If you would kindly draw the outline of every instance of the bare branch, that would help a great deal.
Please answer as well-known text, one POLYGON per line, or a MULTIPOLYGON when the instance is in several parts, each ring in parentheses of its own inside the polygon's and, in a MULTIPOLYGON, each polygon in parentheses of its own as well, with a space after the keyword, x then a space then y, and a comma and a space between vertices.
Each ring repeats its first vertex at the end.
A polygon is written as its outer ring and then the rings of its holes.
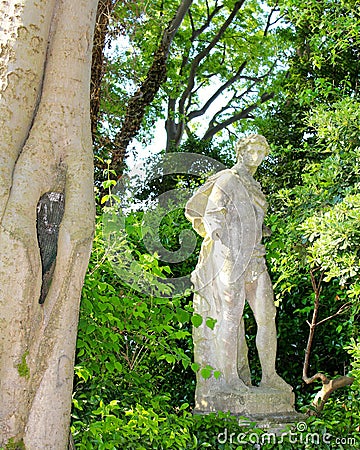
POLYGON ((257 108, 260 104, 264 103, 270 99, 274 97, 274 93, 264 93, 257 102, 254 103, 237 114, 234 115, 226 120, 212 127, 207 130, 202 139, 207 140, 211 139, 214 135, 223 129, 237 121, 245 118, 249 118, 251 112, 257 108))
POLYGON ((341 306, 337 312, 330 316, 325 318, 320 321, 316 323, 316 327, 317 326, 339 315, 347 311, 351 304, 350 302, 347 303, 341 306))
POLYGON ((311 377, 303 377, 303 381, 307 384, 311 384, 312 383, 316 380, 319 379, 325 384, 329 383, 329 379, 323 374, 321 373, 317 373, 311 377))
POLYGON ((317 394, 312 402, 312 406, 315 407, 315 414, 313 411, 309 410, 308 414, 310 415, 319 414, 322 410, 325 404, 333 392, 338 389, 346 386, 350 386, 354 381, 354 377, 342 376, 332 380, 327 380, 327 382, 323 384, 322 388, 317 394))
POLYGON ((319 377, 315 377, 312 381, 306 381, 312 379, 308 377, 308 372, 310 360, 311 350, 313 339, 314 337, 320 303, 319 303, 321 288, 321 284, 323 277, 323 273, 320 274, 319 281, 316 280, 314 272, 318 269, 315 269, 310 271, 311 282, 315 296, 314 303, 314 308, 311 323, 309 324, 310 328, 308 340, 305 352, 305 357, 303 367, 303 379, 306 383, 310 383, 319 377))
POLYGON ((202 60, 207 56, 220 40, 223 35, 232 22, 238 12, 244 4, 245 0, 241 0, 236 2, 231 13, 223 24, 220 29, 211 41, 194 59, 191 65, 190 72, 187 85, 181 97, 179 104, 179 110, 180 114, 184 114, 184 109, 185 103, 193 88, 195 83, 195 78, 197 69, 202 60))
POLYGON ((204 114, 216 99, 230 86, 241 77, 241 74, 245 67, 247 63, 247 61, 245 61, 239 68, 235 75, 233 76, 218 88, 217 90, 210 98, 201 109, 194 111, 193 111, 188 115, 188 119, 189 121, 204 114))
POLYGON ((315 412, 309 409, 308 414, 311 415, 318 414, 323 408, 330 396, 335 390, 352 384, 355 378, 344 376, 332 380, 328 379, 323 373, 317 373, 311 377, 308 377, 308 372, 311 348, 314 336, 316 326, 342 313, 349 305, 348 303, 344 305, 334 314, 318 322, 317 323, 317 318, 320 305, 320 297, 322 288, 321 284, 325 273, 321 272, 318 281, 315 277, 315 272, 319 269, 313 269, 310 273, 311 281, 315 296, 314 303, 314 309, 311 323, 308 322, 310 329, 307 346, 306 348, 303 369, 303 379, 306 384, 310 384, 319 378, 322 382, 322 389, 318 392, 311 405, 315 408, 315 412))

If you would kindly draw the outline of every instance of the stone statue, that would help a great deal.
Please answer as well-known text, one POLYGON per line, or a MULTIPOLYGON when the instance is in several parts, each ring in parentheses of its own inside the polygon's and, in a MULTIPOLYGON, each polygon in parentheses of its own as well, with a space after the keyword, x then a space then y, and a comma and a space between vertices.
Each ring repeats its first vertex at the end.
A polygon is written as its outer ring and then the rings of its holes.
MULTIPOLYGON (((277 342, 275 321, 276 311, 273 298, 273 291, 265 260, 265 249, 262 243, 263 231, 263 220, 268 205, 259 183, 252 176, 270 149, 264 136, 252 135, 239 141, 236 146, 237 162, 232 168, 223 170, 210 177, 194 194, 187 203, 185 213, 196 231, 204 238, 197 266, 191 277, 194 287, 194 312, 203 318, 202 324, 193 330, 194 344, 194 360, 201 368, 210 367, 213 372, 211 377, 206 379, 199 372, 197 376, 196 403, 195 409, 199 411, 230 410, 236 413, 259 413, 264 407, 264 399, 260 396, 281 391, 285 396, 276 412, 293 411, 293 400, 292 388, 275 372, 275 365, 277 342), (256 344, 262 369, 262 378, 259 388, 252 387, 244 329, 243 312, 245 301, 249 303, 257 324, 256 344), (256 403, 263 403, 255 406, 251 396, 256 393, 257 397, 256 403)), ((270 403, 276 401, 271 396, 270 403)))

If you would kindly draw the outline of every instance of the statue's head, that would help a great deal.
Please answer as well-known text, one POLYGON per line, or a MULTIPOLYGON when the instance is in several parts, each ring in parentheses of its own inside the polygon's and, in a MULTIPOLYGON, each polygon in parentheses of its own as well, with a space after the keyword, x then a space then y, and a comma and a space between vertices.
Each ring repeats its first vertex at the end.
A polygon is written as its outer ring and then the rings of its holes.
POLYGON ((257 134, 253 134, 241 139, 237 143, 235 147, 236 154, 238 162, 241 162, 253 172, 254 172, 261 163, 264 158, 269 154, 270 150, 269 145, 267 141, 263 136, 257 134))

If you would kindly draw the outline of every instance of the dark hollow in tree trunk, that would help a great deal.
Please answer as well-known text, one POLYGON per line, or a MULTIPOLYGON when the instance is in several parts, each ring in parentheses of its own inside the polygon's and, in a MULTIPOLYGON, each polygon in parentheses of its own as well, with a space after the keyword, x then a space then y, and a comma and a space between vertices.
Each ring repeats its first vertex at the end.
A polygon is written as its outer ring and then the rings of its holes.
POLYGON ((50 286, 55 266, 57 252, 59 228, 63 217, 65 206, 65 198, 63 193, 53 192, 49 192, 42 195, 37 206, 37 235, 40 252, 42 267, 42 281, 41 292, 39 300, 40 305, 44 303, 50 286))

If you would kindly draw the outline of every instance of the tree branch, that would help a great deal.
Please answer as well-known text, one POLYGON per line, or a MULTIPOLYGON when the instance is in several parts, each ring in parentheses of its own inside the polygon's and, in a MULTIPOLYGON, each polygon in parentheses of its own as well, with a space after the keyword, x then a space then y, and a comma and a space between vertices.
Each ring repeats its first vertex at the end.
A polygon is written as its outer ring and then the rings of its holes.
POLYGON ((189 114, 189 120, 202 114, 199 113, 204 110, 203 114, 211 104, 221 93, 224 90, 230 86, 239 79, 245 79, 253 82, 247 89, 237 96, 235 94, 229 101, 226 106, 225 106, 215 113, 211 120, 210 120, 208 128, 203 138, 210 139, 218 132, 236 121, 246 118, 251 118, 251 112, 257 108, 261 104, 269 100, 274 97, 274 93, 265 93, 260 97, 259 101, 255 102, 247 108, 241 111, 241 112, 234 116, 234 119, 230 118, 226 121, 220 123, 216 123, 216 119, 223 113, 233 107, 230 104, 235 100, 239 100, 251 91, 257 83, 262 81, 265 78, 269 76, 275 67, 275 62, 266 74, 257 77, 253 77, 241 74, 247 64, 245 60, 239 68, 236 74, 223 85, 219 89, 209 100, 201 110, 189 114))
POLYGON ((259 105, 264 103, 270 99, 274 97, 274 93, 265 93, 260 97, 259 101, 255 102, 251 105, 240 112, 230 117, 222 122, 217 124, 213 126, 210 125, 205 133, 202 138, 203 140, 207 140, 211 139, 214 135, 228 126, 239 120, 250 117, 250 113, 258 107, 259 105))
POLYGON ((341 306, 337 312, 330 316, 325 318, 320 321, 316 323, 316 327, 317 326, 339 315, 346 311, 351 305, 351 303, 349 302, 341 306))
POLYGON ((154 99, 162 84, 167 79, 167 63, 169 52, 173 39, 190 7, 192 0, 182 0, 172 20, 164 31, 159 48, 155 51, 153 62, 147 74, 146 78, 138 90, 129 101, 122 127, 115 139, 116 149, 113 153, 112 164, 112 168, 120 174, 122 167, 122 162, 126 154, 126 150, 131 140, 135 137, 139 130, 145 113, 145 109, 154 99))
POLYGON ((241 99, 247 94, 251 92, 256 83, 251 84, 253 85, 248 86, 248 88, 244 91, 238 95, 234 93, 232 97, 225 106, 218 110, 213 116, 209 123, 209 125, 208 129, 210 129, 217 123, 217 118, 222 114, 228 110, 232 109, 236 109, 235 108, 232 104, 234 100, 237 101, 241 99))
POLYGON ((323 277, 323 273, 320 274, 319 281, 317 282, 314 274, 314 270, 310 271, 311 282, 315 296, 314 301, 314 308, 311 323, 309 324, 310 328, 308 340, 305 352, 305 357, 303 367, 303 380, 308 384, 313 382, 314 380, 320 378, 316 376, 312 379, 308 377, 308 373, 311 351, 312 343, 313 341, 320 303, 319 302, 321 290, 321 284, 323 277))
POLYGON ((180 4, 177 11, 175 15, 164 32, 161 45, 165 54, 167 60, 172 41, 181 24, 191 5, 193 0, 183 0, 180 4))
MULTIPOLYGON (((210 25, 212 20, 216 15, 225 5, 219 5, 215 4, 214 10, 210 14, 209 7, 207 7, 208 12, 207 15, 207 19, 203 26, 202 25, 199 29, 195 29, 195 27, 192 15, 191 10, 189 10, 189 15, 192 32, 189 42, 192 44, 198 36, 206 30, 210 25)), ((184 69, 187 65, 189 61, 189 53, 191 48, 191 44, 188 53, 183 55, 182 61, 179 73, 182 74, 184 69)))
POLYGON ((276 23, 279 19, 278 19, 273 23, 271 23, 271 19, 274 12, 278 11, 278 2, 276 2, 275 6, 272 8, 268 16, 266 25, 264 31, 264 36, 267 36, 269 30, 272 25, 276 23))
POLYGON ((310 271, 311 283, 315 294, 314 307, 311 323, 308 322, 310 329, 307 346, 305 352, 305 356, 303 368, 303 380, 306 384, 310 384, 319 378, 322 382, 322 388, 316 395, 311 405, 315 408, 315 412, 312 410, 307 411, 309 415, 319 414, 330 396, 335 390, 352 384, 355 378, 344 376, 331 380, 329 380, 323 373, 317 373, 311 377, 308 377, 308 373, 311 350, 313 340, 316 326, 340 314, 348 307, 348 304, 343 305, 336 313, 318 322, 317 320, 320 304, 320 297, 322 288, 321 285, 323 278, 323 272, 321 272, 319 279, 316 281, 315 274, 316 269, 310 271))
POLYGON ((194 59, 191 65, 190 72, 187 85, 181 97, 179 104, 179 113, 182 114, 184 113, 184 109, 185 103, 193 88, 195 84, 196 71, 200 63, 210 52, 216 45, 232 22, 236 15, 243 5, 245 0, 241 0, 236 2, 231 13, 223 24, 218 32, 211 41, 194 59))
POLYGON ((210 14, 209 8, 207 2, 207 19, 205 23, 198 29, 193 31, 191 38, 191 43, 208 28, 211 23, 212 20, 216 15, 224 6, 225 5, 215 5, 215 7, 211 13, 210 14))
POLYGON ((323 383, 322 389, 317 393, 312 403, 312 406, 315 407, 315 413, 311 411, 308 412, 309 415, 319 414, 323 409, 325 404, 330 397, 333 392, 338 389, 346 386, 350 386, 354 381, 354 377, 342 376, 332 380, 325 379, 328 381, 324 382, 323 383))
POLYGON ((218 88, 217 90, 209 99, 200 110, 193 111, 188 115, 188 121, 189 121, 204 114, 216 99, 230 86, 241 77, 241 74, 245 67, 247 63, 247 61, 246 61, 242 63, 235 75, 233 76, 218 88))

